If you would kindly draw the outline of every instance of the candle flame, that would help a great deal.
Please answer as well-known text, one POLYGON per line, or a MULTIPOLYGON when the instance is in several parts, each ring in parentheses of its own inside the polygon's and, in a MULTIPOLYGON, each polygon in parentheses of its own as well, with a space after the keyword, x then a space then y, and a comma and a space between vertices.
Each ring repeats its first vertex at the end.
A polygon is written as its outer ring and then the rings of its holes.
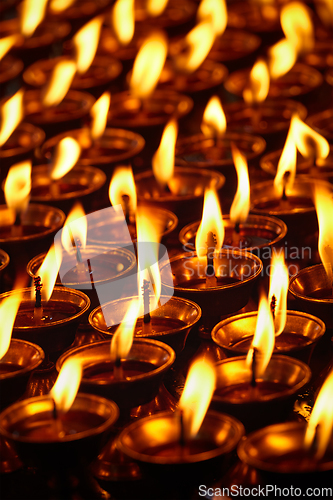
POLYGON ((183 413, 183 420, 184 430, 186 438, 193 438, 199 430, 206 414, 213 394, 215 389, 216 379, 216 373, 214 365, 209 359, 199 359, 192 363, 187 376, 183 392, 179 402, 179 407, 183 413))
POLYGON ((263 376, 271 358, 274 349, 275 339, 274 331, 275 331, 273 319, 266 295, 262 294, 260 299, 257 320, 255 332, 252 343, 247 355, 246 363, 248 367, 252 366, 253 351, 255 348, 258 354, 256 357, 256 378, 263 376))
POLYGON ((23 97, 24 93, 23 89, 21 89, 4 103, 1 109, 1 116, 0 139, 0 147, 4 144, 11 135, 21 121, 23 117, 23 97))
POLYGON ((20 35, 18 34, 13 34, 0 39, 0 60, 2 59, 15 44, 20 39, 20 35))
POLYGON ((199 5, 197 13, 197 17, 199 21, 209 21, 211 24, 215 34, 220 37, 224 32, 226 28, 227 24, 227 11, 226 4, 224 0, 202 0, 199 5))
POLYGON ((289 276, 288 269, 285 263, 284 255, 283 251, 278 253, 273 253, 271 264, 270 281, 269 292, 268 296, 270 301, 275 297, 275 336, 279 335, 283 332, 287 318, 287 298, 289 282, 289 276))
POLYGON ((76 202, 66 219, 61 235, 61 241, 64 248, 69 254, 73 247, 73 239, 76 246, 78 239, 83 249, 86 245, 87 231, 87 219, 83 208, 80 202, 76 202))
POLYGON ((137 207, 137 199, 136 188, 132 168, 129 166, 117 166, 114 171, 111 180, 109 188, 109 197, 110 201, 113 206, 120 205, 123 207, 123 211, 126 212, 123 196, 128 196, 128 207, 130 214, 135 214, 137 207))
POLYGON ((116 36, 120 43, 127 46, 132 39, 134 34, 135 28, 135 21, 134 0, 117 0, 111 12, 112 16, 111 20, 114 32, 116 36))
POLYGON ((139 299, 133 299, 130 303, 123 320, 119 325, 111 340, 110 351, 111 361, 115 361, 117 359, 125 359, 130 351, 133 341, 135 327, 137 319, 139 312, 140 303, 139 299))
POLYGON ((22 300, 22 292, 18 292, 10 295, 2 300, 0 304, 0 360, 2 359, 8 350, 10 345, 12 331, 15 320, 20 304, 22 300))
POLYGON ((148 13, 151 17, 156 17, 162 14, 164 11, 168 3, 168 0, 147 0, 146 8, 148 13))
POLYGON ((250 207, 250 185, 247 162, 246 158, 232 142, 232 154, 233 160, 237 173, 238 182, 237 191, 231 206, 230 211, 230 218, 233 223, 245 222, 248 216, 250 207))
POLYGON ((212 96, 209 101, 205 109, 201 125, 201 129, 203 133, 206 137, 221 137, 226 130, 226 119, 221 103, 220 99, 216 96, 212 96))
POLYGON ((29 202, 31 187, 31 160, 26 160, 26 161, 13 165, 10 169, 7 176, 4 187, 5 200, 8 207, 16 212, 16 214, 19 214, 26 210, 29 202))
MULTIPOLYGON (((158 221, 151 210, 143 206, 139 206, 137 210, 136 222, 137 234, 138 272, 138 283, 139 295, 142 296, 142 287, 145 279, 150 282, 150 290, 153 289, 156 304, 157 304, 161 293, 161 279, 159 265, 159 247, 160 235, 162 234, 161 221, 158 221)), ((156 308, 157 306, 152 305, 152 308, 156 308)))
POLYGON ((68 91, 74 78, 76 71, 76 65, 74 61, 69 59, 65 59, 58 62, 54 68, 51 75, 50 79, 43 90, 43 97, 42 101, 44 106, 55 106, 61 103, 68 91))
POLYGON ((250 104, 263 102, 266 98, 269 90, 270 82, 270 78, 267 64, 263 59, 259 59, 254 65, 250 73, 249 78, 249 83, 245 88, 243 92, 243 97, 246 103, 250 104))
POLYGON ((56 147, 55 155, 51 172, 50 176, 52 180, 57 180, 61 178, 69 172, 74 166, 77 162, 80 156, 81 152, 81 148, 78 142, 74 138, 70 137, 66 137, 60 141, 56 147))
POLYGON ((102 136, 106 127, 107 122, 107 118, 110 105, 111 97, 110 92, 104 92, 99 99, 95 102, 90 111, 92 117, 91 132, 92 139, 96 139, 102 136))
POLYGON ((224 228, 221 207, 215 190, 211 188, 206 188, 204 198, 203 214, 202 217, 201 222, 197 231, 195 243, 197 256, 200 258, 207 256, 207 236, 209 232, 213 233, 216 240, 216 245, 215 247, 218 251, 222 246, 224 238, 224 228))
POLYGON ((297 148, 300 152, 305 158, 309 158, 324 159, 328 156, 330 149, 328 141, 321 135, 315 131, 301 120, 297 115, 293 115, 291 122, 291 129, 295 143, 297 148))
POLYGON ((269 48, 268 53, 269 58, 268 63, 270 77, 273 79, 276 79, 286 74, 294 65, 297 59, 297 53, 295 48, 293 44, 287 39, 282 39, 271 47, 269 48))
POLYGON ((276 174, 274 180, 274 187, 276 194, 280 199, 283 193, 284 185, 286 191, 292 188, 296 174, 296 170, 297 152, 293 134, 290 125, 290 127, 283 150, 281 156, 279 160, 276 174), (288 178, 285 177, 288 172, 288 178))
POLYGON ((314 457, 318 460, 324 456, 326 449, 332 437, 333 423, 333 369, 327 377, 321 388, 315 403, 308 423, 304 441, 305 447, 309 448, 316 437, 316 442, 317 450, 314 457))
POLYGON ((38 26, 42 21, 44 19, 46 7, 48 0, 23 0, 22 4, 21 19, 21 33, 26 37, 32 36, 38 26))
POLYGON ((98 16, 93 19, 87 23, 75 34, 73 38, 73 43, 75 48, 76 54, 75 58, 76 62, 77 70, 79 74, 84 74, 88 70, 92 63, 96 53, 99 41, 102 24, 103 20, 103 16, 98 16))
POLYGON ((162 136, 159 147, 152 158, 152 166, 154 175, 159 184, 163 186, 167 185, 172 178, 174 173, 175 147, 178 133, 178 125, 176 120, 172 118, 165 127, 162 136))
POLYGON ((314 46, 314 30, 310 12, 310 10, 304 3, 295 1, 286 4, 282 7, 280 16, 281 26, 286 37, 294 47, 296 52, 298 54, 310 51, 314 46))
POLYGON ((65 360, 62 366, 56 381, 49 394, 54 401, 57 409, 63 413, 67 412, 71 407, 76 397, 80 385, 82 374, 82 365, 80 360, 74 357, 70 357, 65 360))
POLYGON ((186 36, 184 40, 185 46, 185 51, 177 56, 175 59, 175 65, 179 71, 190 73, 194 72, 203 63, 212 47, 216 37, 212 23, 209 21, 202 21, 194 27, 186 36))
POLYGON ((59 13, 65 10, 71 6, 74 2, 76 0, 51 0, 49 6, 50 10, 54 13, 59 13))
POLYGON ((165 34, 160 31, 156 31, 149 36, 143 43, 134 62, 133 69, 130 81, 130 89, 132 94, 138 98, 141 99, 147 98, 154 90, 160 77, 167 55, 167 39, 165 34))
MULTIPOLYGON (((62 260, 62 252, 60 246, 56 246, 53 244, 50 248, 43 261, 43 262, 38 270, 35 274, 36 276, 40 276, 42 285, 41 293, 43 301, 48 301, 52 294, 56 281, 58 273, 62 260)), ((31 295, 33 299, 35 295, 34 286, 31 289, 31 295)))
POLYGON ((318 248, 320 257, 328 277, 329 283, 333 283, 333 216, 332 218, 333 210, 333 206, 332 193, 329 189, 318 183, 314 188, 314 199, 318 220, 319 227, 318 248))

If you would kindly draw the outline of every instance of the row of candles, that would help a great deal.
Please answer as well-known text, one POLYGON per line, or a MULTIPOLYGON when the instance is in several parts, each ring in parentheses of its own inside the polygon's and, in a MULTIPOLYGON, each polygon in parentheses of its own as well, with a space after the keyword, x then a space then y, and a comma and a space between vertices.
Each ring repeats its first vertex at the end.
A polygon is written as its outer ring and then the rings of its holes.
MULTIPOLYGON (((283 96, 294 84, 277 84, 279 78, 293 68, 297 57, 313 49, 292 42, 294 28, 288 28, 289 10, 308 16, 309 10, 302 4, 285 4, 280 19, 286 38, 269 50, 267 61, 260 59, 250 72, 232 73, 225 86, 230 92, 242 92, 247 104, 225 105, 226 117, 218 96, 211 97, 202 118, 202 133, 178 140, 178 122, 194 106, 191 99, 166 90, 154 90, 159 80, 174 91, 195 92, 196 70, 204 68, 213 80, 207 55, 226 28, 227 10, 222 1, 213 6, 203 0, 197 11, 198 25, 183 39, 169 45, 174 67, 165 65, 168 49, 165 33, 153 31, 142 44, 128 79, 130 92, 114 94, 105 91, 93 106, 94 99, 68 89, 82 78, 91 90, 105 83, 80 76, 104 63, 95 56, 104 18, 101 14, 79 29, 67 48, 76 47, 76 55, 36 62, 22 75, 26 83, 38 87, 48 82, 41 94, 20 90, 2 106, 3 121, 0 134, 4 154, 3 187, 7 206, 1 206, 0 244, 11 256, 2 251, 1 260, 6 289, 12 287, 14 274, 27 268, 35 286, 23 289, 20 283, 0 297, 2 382, 6 394, 0 419, 1 442, 15 444, 22 461, 52 468, 58 459, 66 466, 81 457, 91 460, 115 425, 124 430, 106 447, 109 462, 108 479, 120 455, 140 464, 140 471, 174 483, 181 477, 186 485, 194 483, 193 474, 200 475, 200 482, 221 476, 222 461, 239 443, 238 456, 248 464, 264 471, 318 474, 332 468, 331 416, 320 425, 320 405, 326 410, 332 387, 332 372, 328 375, 308 425, 290 423, 270 428, 266 424, 285 421, 298 393, 310 382, 309 354, 332 325, 332 255, 330 146, 325 138, 304 122, 307 109, 294 101, 265 101, 266 95, 276 96, 275 81, 283 96), (176 412, 156 412, 127 425, 134 408, 151 402, 161 390, 162 380, 181 357, 191 339, 191 328, 204 337, 211 336, 230 358, 217 363, 205 357, 191 366, 176 412), (288 253, 306 246, 306 236, 316 229, 319 220, 319 252, 322 264, 301 270, 290 282, 285 264, 283 242, 288 229, 288 253), (263 165, 276 179, 250 185, 247 162, 264 152, 264 138, 233 131, 237 127, 263 134, 268 144, 282 145, 279 130, 289 128, 283 150, 269 154, 263 165), (38 397, 14 402, 23 394, 30 372, 42 367, 45 379, 54 361, 60 376, 49 394, 41 384, 38 397), (262 292, 258 311, 237 314, 247 303, 262 274, 271 274, 269 289, 262 292), (70 130, 71 100, 90 101, 80 118, 91 108, 91 123, 70 130), (109 189, 111 207, 104 206, 105 186, 111 176, 110 165, 134 157, 133 166, 141 168, 151 162, 152 170, 132 174, 130 166, 114 169, 109 189), (168 257, 166 245, 178 222, 187 223, 178 237, 187 252, 168 257), (96 212, 64 215, 76 197, 96 212), (36 122, 43 127, 36 144, 31 137, 38 132, 20 120, 33 117, 29 110, 40 115, 36 122), (45 132, 49 138, 35 155, 47 165, 31 166, 31 151, 42 144, 45 132), (143 139, 137 132, 108 128, 108 124, 131 128, 146 127, 143 139), (287 311, 288 286, 300 311, 287 311), (298 150, 304 158, 299 166, 310 176, 295 176, 298 150), (196 36, 204 50, 192 67, 196 36), (60 122, 70 122, 56 137, 55 115, 62 115, 60 122), (151 128, 165 124, 159 147, 151 128), (274 60, 287 55, 289 66, 277 70, 274 60), (87 319, 95 332, 86 345, 87 319), (47 255, 35 255, 47 249, 54 237, 54 243, 47 255), (80 56, 80 41, 88 37, 80 56), (243 439, 243 433, 263 428, 243 439), (194 222, 203 207, 202 220, 194 222), (47 204, 28 203, 29 199, 47 204)), ((121 72, 119 62, 109 59, 108 85, 121 72)), ((132 3, 117 1, 111 11, 113 17, 132 3)), ((120 42, 131 48, 130 37, 122 40, 118 20, 113 25, 120 42)), ((8 51, 22 36, 17 34, 6 42, 8 51)), ((226 72, 216 65, 221 75, 215 86, 226 79, 226 72)), ((132 464, 127 478, 132 480, 136 470, 132 464)), ((31 37, 36 26, 29 32, 22 30, 24 37, 31 37)), ((299 28, 305 41, 312 39, 299 28)))

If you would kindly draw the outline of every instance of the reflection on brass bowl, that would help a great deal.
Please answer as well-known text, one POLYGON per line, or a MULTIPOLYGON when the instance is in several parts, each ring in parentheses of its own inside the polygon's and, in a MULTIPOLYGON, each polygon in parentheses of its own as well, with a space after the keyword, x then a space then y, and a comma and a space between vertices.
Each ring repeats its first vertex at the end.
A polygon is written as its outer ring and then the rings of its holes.
POLYGON ((327 109, 319 113, 315 114, 311 116, 307 119, 307 123, 310 127, 315 129, 319 133, 328 139, 332 144, 333 140, 333 108, 327 109))
POLYGON ((9 255, 4 251, 5 250, 0 249, 0 277, 8 265, 10 261, 9 255))
POLYGON ((0 84, 3 84, 12 80, 16 77, 22 72, 24 65, 22 61, 10 55, 5 55, 0 62, 0 84))

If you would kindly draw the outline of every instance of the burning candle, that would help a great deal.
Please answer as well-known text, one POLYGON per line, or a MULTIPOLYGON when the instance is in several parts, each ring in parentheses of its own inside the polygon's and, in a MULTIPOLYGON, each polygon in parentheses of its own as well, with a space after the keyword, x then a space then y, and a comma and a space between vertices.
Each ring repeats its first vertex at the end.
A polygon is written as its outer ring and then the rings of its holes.
POLYGON ((9 237, 18 237, 23 236, 23 228, 21 220, 21 215, 27 208, 29 201, 31 186, 31 162, 28 161, 14 165, 9 171, 4 188, 6 203, 9 209, 14 212, 15 216, 14 224, 10 228, 10 233, 9 237))

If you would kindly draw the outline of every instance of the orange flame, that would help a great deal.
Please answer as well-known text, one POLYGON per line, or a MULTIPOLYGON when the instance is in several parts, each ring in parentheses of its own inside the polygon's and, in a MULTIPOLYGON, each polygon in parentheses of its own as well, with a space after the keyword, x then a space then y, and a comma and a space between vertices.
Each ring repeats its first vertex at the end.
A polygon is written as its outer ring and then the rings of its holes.
POLYGON ((166 36, 163 32, 159 31, 150 35, 143 43, 134 62, 133 69, 130 81, 130 90, 133 95, 140 99, 146 98, 152 93, 156 86, 160 77, 167 55, 167 40, 166 36))
POLYGON ((128 196, 128 204, 129 214, 136 214, 137 204, 137 199, 136 188, 132 168, 129 166, 119 166, 115 168, 110 184, 109 189, 109 195, 110 201, 113 206, 119 205, 119 204, 123 207, 123 211, 126 212, 124 204, 124 196, 128 196))
POLYGON ((162 14, 166 7, 168 2, 168 0, 147 0, 146 8, 148 13, 151 17, 156 17, 162 14))
POLYGON ((73 40, 74 48, 75 46, 76 55, 75 59, 78 73, 81 74, 85 73, 88 70, 92 63, 96 53, 99 41, 102 23, 103 21, 103 16, 97 16, 86 24, 74 35, 73 40))
POLYGON ((226 119, 221 103, 220 99, 216 96, 212 96, 209 101, 205 109, 201 125, 201 129, 203 133, 206 137, 221 137, 226 130, 226 119))
POLYGON ((163 187, 172 179, 174 171, 175 148, 178 132, 178 125, 176 120, 172 119, 165 127, 162 136, 160 144, 152 159, 153 172, 156 179, 163 187))
POLYGON ((111 20, 114 32, 117 38, 121 44, 126 45, 132 40, 134 34, 135 28, 135 21, 134 0, 117 0, 111 12, 112 16, 111 20))
POLYGON ((282 29, 286 37, 294 47, 296 52, 299 54, 303 52, 307 52, 313 48, 314 44, 314 30, 311 18, 310 9, 301 2, 294 1, 284 5, 281 10, 280 20, 282 29))
POLYGON ((186 36, 184 41, 186 48, 185 52, 178 55, 175 60, 176 67, 181 71, 191 73, 195 71, 203 62, 206 58, 214 42, 216 37, 212 23, 208 21, 202 21, 193 28, 186 36))
POLYGON ((13 34, 0 39, 0 60, 2 59, 15 44, 20 38, 20 35, 16 34, 13 34))
POLYGON ((249 84, 245 88, 243 92, 243 97, 245 101, 250 104, 263 102, 266 98, 268 93, 270 84, 270 80, 269 73, 267 65, 263 59, 259 59, 254 65, 250 73, 249 78, 249 84))
POLYGON ((21 30, 22 34, 26 37, 32 36, 38 26, 42 21, 45 15, 46 7, 48 0, 23 0, 22 4, 21 19, 21 30))
POLYGON ((1 117, 0 140, 0 147, 4 144, 11 135, 21 121, 23 117, 23 97, 24 93, 23 89, 18 90, 12 97, 5 102, 1 109, 1 117))
POLYGON ((144 280, 149 281, 153 289, 156 303, 158 302, 161 292, 161 277, 158 263, 159 261, 159 246, 160 236, 162 231, 160 225, 153 215, 152 211, 147 208, 148 207, 139 206, 137 210, 136 225, 137 229, 138 253, 138 286, 140 296, 144 280))
POLYGON ((250 349, 249 349, 246 361, 248 367, 252 367, 253 351, 256 348, 258 355, 256 358, 256 377, 259 377, 263 375, 269 363, 274 349, 275 339, 274 330, 275 332, 273 317, 268 302, 267 297, 263 294, 260 299, 257 320, 255 332, 250 349))
POLYGON ((74 2, 76 0, 51 0, 49 6, 50 10, 55 13, 59 13, 65 10, 71 6, 74 2))
POLYGON ((234 164, 237 172, 238 182, 237 191, 231 206, 230 211, 230 218, 233 223, 245 222, 248 216, 249 211, 250 207, 250 185, 247 162, 246 158, 233 143, 232 146, 232 155, 234 164))
POLYGON ((332 216, 333 212, 333 206, 332 193, 329 189, 318 183, 319 184, 315 184, 314 195, 314 201, 318 219, 319 229, 318 248, 320 257, 323 264, 330 283, 333 283, 333 220, 332 216))
POLYGON ((135 326, 139 311, 140 303, 139 299, 135 299, 131 301, 131 302, 122 321, 119 325, 111 340, 110 351, 111 361, 115 361, 117 359, 122 359, 126 358, 131 348, 133 342, 134 332, 135 326))
POLYGON ((65 222, 62 232, 61 237, 61 241, 63 246, 68 253, 70 253, 73 247, 73 240, 76 244, 77 240, 79 240, 82 248, 85 248, 87 235, 87 219, 83 208, 80 202, 76 202, 69 214, 65 222))
POLYGON ((81 148, 79 144, 75 139, 70 137, 66 137, 60 141, 56 147, 56 150, 51 173, 51 179, 56 180, 61 178, 69 172, 74 166, 77 162, 79 158, 81 152, 81 148))
POLYGON ((197 19, 200 21, 206 21, 210 22, 214 31, 215 35, 220 36, 224 33, 227 25, 227 11, 226 4, 224 0, 202 0, 198 8, 197 15, 197 19))
POLYGON ((216 379, 216 371, 213 363, 207 359, 199 359, 192 363, 187 376, 183 392, 179 402, 179 407, 183 414, 184 433, 186 438, 193 438, 199 430, 206 414, 213 394, 215 389, 216 379))
POLYGON ((276 175, 274 179, 274 186, 276 194, 280 198, 283 193, 284 185, 286 190, 292 188, 296 174, 296 170, 297 152, 292 130, 290 125, 290 127, 282 153, 280 158, 278 164, 276 175), (286 175, 288 171, 289 176, 286 181, 286 175))
POLYGON ((297 59, 297 53, 293 44, 287 39, 282 39, 271 47, 269 48, 268 53, 269 58, 268 63, 270 77, 273 79, 276 79, 286 74, 294 65, 297 59))
POLYGON ((283 251, 278 253, 274 252, 272 257, 270 279, 269 294, 268 294, 270 301, 274 296, 276 300, 274 324, 275 322, 275 335, 278 336, 283 332, 287 318, 287 298, 289 282, 289 276, 288 269, 285 262, 283 251))
MULTIPOLYGON (((60 247, 53 244, 50 248, 47 254, 44 259, 42 264, 38 270, 35 275, 40 276, 42 285, 41 295, 43 300, 48 301, 52 295, 53 289, 55 284, 62 260, 62 252, 60 247)), ((33 286, 31 292, 32 297, 34 297, 35 293, 33 286)))
POLYGON ((293 115, 290 125, 294 140, 297 148, 304 157, 309 158, 324 159, 328 156, 330 149, 328 141, 322 136, 307 125, 296 115, 293 115))
POLYGON ((92 117, 91 134, 93 139, 97 139, 103 135, 107 122, 107 117, 110 105, 111 95, 110 97, 110 92, 104 92, 99 99, 95 102, 90 111, 92 117))
POLYGON ((11 340, 11 336, 13 327, 19 306, 22 300, 22 292, 16 292, 3 299, 0 304, 0 361, 8 350, 10 345, 11 340))
POLYGON ((80 360, 74 357, 67 358, 62 366, 56 381, 50 392, 50 397, 54 400, 57 410, 63 413, 67 412, 71 407, 76 397, 80 385, 82 374, 82 365, 80 360))
POLYGON ((309 448, 316 436, 317 440, 316 442, 317 448, 315 456, 317 460, 321 459, 324 455, 327 447, 330 442, 332 436, 333 424, 333 369, 327 377, 321 388, 313 408, 308 424, 305 436, 304 443, 306 448, 309 448))
POLYGON ((207 236, 210 231, 214 234, 216 241, 216 250, 219 250, 222 246, 224 238, 224 229, 221 209, 219 201, 215 190, 211 188, 206 188, 205 193, 202 219, 197 232, 195 242, 197 257, 207 257, 207 236))
POLYGON ((49 81, 46 86, 43 93, 43 97, 42 101, 45 106, 55 106, 59 104, 63 100, 67 93, 70 87, 76 72, 76 66, 75 62, 69 59, 59 61, 53 70, 49 81))
POLYGON ((10 169, 7 176, 4 187, 5 200, 8 208, 12 209, 18 214, 24 211, 28 206, 31 188, 31 160, 26 160, 26 161, 13 165, 10 169))

